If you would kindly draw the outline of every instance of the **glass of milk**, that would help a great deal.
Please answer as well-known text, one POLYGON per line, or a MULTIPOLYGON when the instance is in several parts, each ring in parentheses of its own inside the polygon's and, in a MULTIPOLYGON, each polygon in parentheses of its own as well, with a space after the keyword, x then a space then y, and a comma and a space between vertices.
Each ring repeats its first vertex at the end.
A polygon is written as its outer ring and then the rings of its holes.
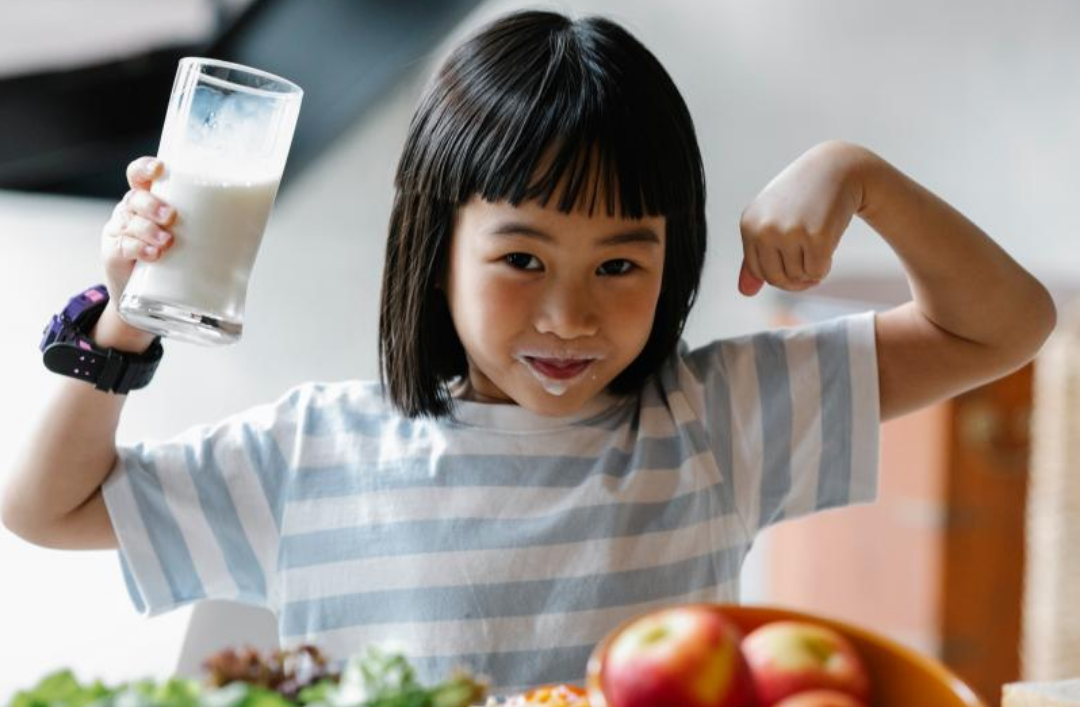
POLYGON ((227 345, 241 338, 247 285, 278 187, 294 132, 303 92, 295 83, 263 71, 218 60, 190 57, 181 59, 173 87, 157 155, 165 165, 164 174, 154 182, 151 191, 175 208, 174 244, 156 263, 137 262, 117 307, 121 317, 134 326, 156 334, 205 345, 227 345))

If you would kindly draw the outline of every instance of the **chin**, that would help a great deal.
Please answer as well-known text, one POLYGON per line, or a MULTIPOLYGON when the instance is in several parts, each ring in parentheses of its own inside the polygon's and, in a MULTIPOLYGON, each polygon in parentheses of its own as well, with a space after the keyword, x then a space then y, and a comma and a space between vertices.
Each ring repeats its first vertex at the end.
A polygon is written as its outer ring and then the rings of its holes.
POLYGON ((590 385, 588 390, 571 388, 562 395, 556 395, 547 391, 541 386, 532 382, 520 396, 515 395, 514 400, 521 406, 539 415, 550 417, 563 417, 573 415, 579 412, 597 395, 603 392, 604 388, 594 389, 590 385))
POLYGON ((549 417, 562 417, 575 414, 582 409, 591 397, 581 398, 577 396, 572 396, 569 392, 564 396, 556 396, 542 390, 537 393, 531 393, 526 400, 519 402, 518 404, 536 414, 549 417))

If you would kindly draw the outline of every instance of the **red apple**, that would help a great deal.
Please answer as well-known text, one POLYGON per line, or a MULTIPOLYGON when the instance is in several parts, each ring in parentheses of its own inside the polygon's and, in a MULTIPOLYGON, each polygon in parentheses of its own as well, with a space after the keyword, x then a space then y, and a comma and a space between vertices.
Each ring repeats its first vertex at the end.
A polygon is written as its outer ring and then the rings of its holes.
POLYGON ((812 690, 794 694, 778 702, 776 707, 865 707, 864 703, 846 693, 833 690, 812 690))
POLYGON ((589 665, 589 696, 592 707, 756 707, 753 685, 745 659, 739 647, 742 636, 737 627, 717 609, 702 605, 683 605, 659 610, 635 619, 608 640, 606 648, 589 665))
POLYGON ((831 628, 810 622, 789 620, 772 622, 759 627, 746 636, 742 644, 742 650, 750 666, 759 699, 764 707, 770 707, 792 694, 815 689, 829 689, 846 693, 862 702, 867 702, 869 697, 869 679, 865 668, 856 650, 846 638, 831 628))

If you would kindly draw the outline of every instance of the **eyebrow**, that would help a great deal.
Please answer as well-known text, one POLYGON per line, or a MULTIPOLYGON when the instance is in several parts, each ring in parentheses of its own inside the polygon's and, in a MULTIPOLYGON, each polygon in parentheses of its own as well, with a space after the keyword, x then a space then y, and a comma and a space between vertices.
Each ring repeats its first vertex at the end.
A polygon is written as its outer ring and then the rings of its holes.
MULTIPOLYGON (((618 245, 630 243, 649 243, 660 245, 660 240, 658 236, 652 229, 642 226, 603 237, 597 241, 597 245, 603 246, 618 245)), ((532 226, 517 222, 505 222, 497 226, 488 233, 491 235, 498 236, 519 235, 533 238, 548 243, 555 243, 555 238, 543 231, 532 226)))

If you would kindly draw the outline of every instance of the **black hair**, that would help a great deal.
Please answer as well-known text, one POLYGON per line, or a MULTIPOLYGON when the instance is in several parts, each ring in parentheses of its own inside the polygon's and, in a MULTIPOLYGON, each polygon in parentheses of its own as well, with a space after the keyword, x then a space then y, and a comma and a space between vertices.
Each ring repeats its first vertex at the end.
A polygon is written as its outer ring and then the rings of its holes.
POLYGON ((453 410, 449 382, 468 373, 467 358, 453 325, 441 282, 445 272, 456 209, 476 195, 488 201, 555 203, 564 212, 586 207, 591 215, 602 195, 607 214, 633 218, 664 215, 667 222, 665 263, 653 329, 641 353, 608 387, 614 393, 634 392, 675 349, 697 293, 706 250, 704 171, 691 116, 673 81, 653 54, 620 25, 598 16, 575 20, 553 12, 523 11, 501 17, 455 48, 432 79, 413 117, 397 171, 381 296, 379 358, 383 384, 393 405, 407 417, 448 415, 453 410))

